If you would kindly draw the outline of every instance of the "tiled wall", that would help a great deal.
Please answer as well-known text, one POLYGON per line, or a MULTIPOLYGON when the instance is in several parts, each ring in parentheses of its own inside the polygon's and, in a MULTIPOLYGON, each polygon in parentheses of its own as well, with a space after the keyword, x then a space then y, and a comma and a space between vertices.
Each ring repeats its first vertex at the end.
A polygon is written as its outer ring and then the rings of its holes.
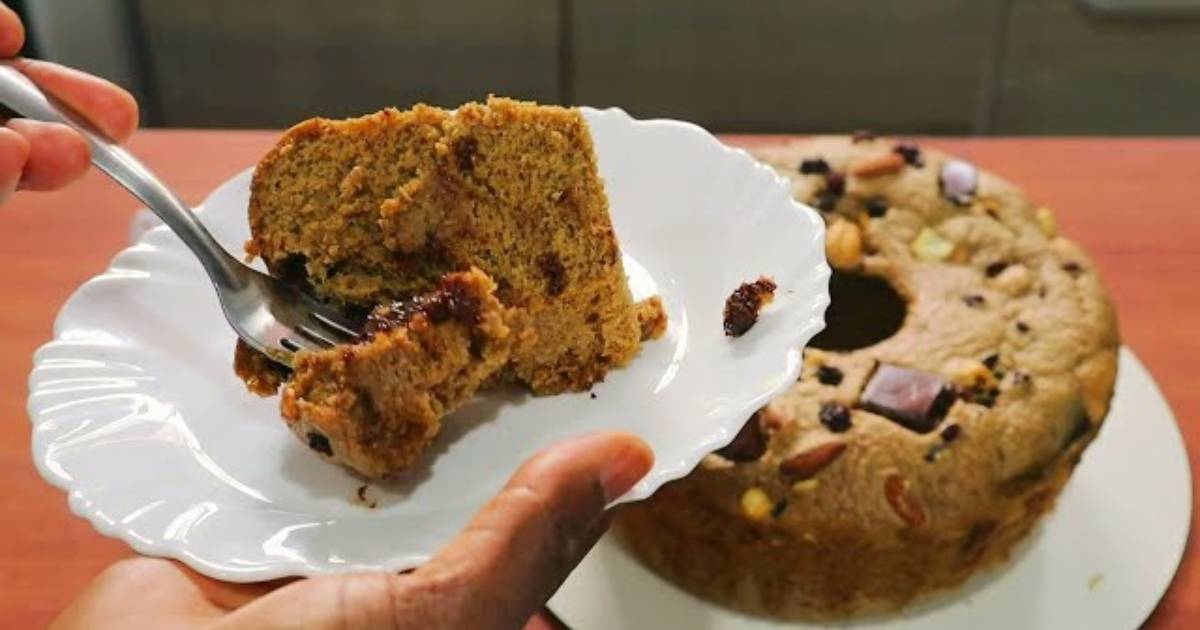
POLYGON ((624 106, 637 115, 680 117, 723 131, 825 131, 868 127, 894 133, 966 133, 1195 134, 1200 124, 1200 12, 1154 16, 1100 13, 1075 0, 462 0, 208 0, 188 2, 128 0, 133 29, 141 32, 141 70, 157 123, 175 126, 280 127, 314 114, 341 116, 420 101, 449 105, 495 93, 545 101, 624 106))

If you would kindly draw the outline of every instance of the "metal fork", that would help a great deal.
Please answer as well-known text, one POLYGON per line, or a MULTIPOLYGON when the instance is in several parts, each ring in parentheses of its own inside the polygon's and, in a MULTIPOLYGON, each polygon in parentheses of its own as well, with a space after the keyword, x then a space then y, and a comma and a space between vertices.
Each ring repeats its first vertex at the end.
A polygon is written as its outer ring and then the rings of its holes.
POLYGON ((225 317, 241 339, 277 362, 290 366, 295 352, 302 350, 317 350, 357 340, 361 326, 293 286, 251 269, 224 250, 187 206, 148 168, 126 150, 108 140, 80 115, 41 90, 23 74, 7 62, 0 62, 0 102, 29 119, 64 124, 73 128, 85 138, 91 150, 92 163, 148 206, 196 255, 215 286, 225 317))

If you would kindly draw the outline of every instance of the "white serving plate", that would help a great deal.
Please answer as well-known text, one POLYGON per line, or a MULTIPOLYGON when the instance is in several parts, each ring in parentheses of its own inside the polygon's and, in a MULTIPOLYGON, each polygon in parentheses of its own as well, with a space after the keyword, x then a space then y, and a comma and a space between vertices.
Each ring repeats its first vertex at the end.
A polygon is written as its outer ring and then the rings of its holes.
POLYGON ((1147 370, 1130 350, 1122 349, 1114 403, 1105 424, 1074 473, 1054 509, 1005 567, 975 576, 964 587, 919 604, 901 614, 830 625, 785 624, 749 617, 709 604, 673 586, 646 570, 610 537, 603 538, 550 602, 553 610, 575 630, 702 628, 706 630, 759 630, 782 627, 823 627, 922 630, 1068 630, 1133 629, 1145 620, 1168 587, 1180 561, 1188 535, 1192 507, 1191 482, 1186 451, 1174 417, 1147 370))
MULTIPOLYGON (((234 340, 202 269, 172 232, 157 227, 115 258, 109 270, 80 287, 58 314, 54 339, 35 354, 28 409, 33 425, 33 458, 44 479, 68 492, 71 510, 142 553, 175 558, 216 579, 243 581, 361 569, 401 570, 421 563, 456 532, 530 453, 561 438, 600 430, 623 429, 642 435, 657 453, 655 468, 622 500, 645 498, 663 483, 688 473, 703 455, 727 443, 750 414, 797 379, 803 346, 823 325, 829 270, 824 260, 823 223, 816 213, 792 200, 785 180, 741 151, 725 147, 700 127, 671 120, 636 121, 621 111, 586 109, 632 288, 637 298, 659 292, 670 317, 668 336, 646 345, 639 358, 588 393, 534 399, 515 391, 492 391, 453 416, 424 462, 390 483, 370 485, 366 495, 378 505, 370 510, 353 498, 363 481, 342 468, 319 460, 288 432, 278 417, 277 400, 250 396, 230 369, 234 340), (722 335, 722 306, 732 289, 761 274, 771 275, 781 288, 756 327, 734 342, 722 335)), ((235 252, 247 238, 248 170, 227 181, 204 202, 201 215, 220 242, 235 252)))

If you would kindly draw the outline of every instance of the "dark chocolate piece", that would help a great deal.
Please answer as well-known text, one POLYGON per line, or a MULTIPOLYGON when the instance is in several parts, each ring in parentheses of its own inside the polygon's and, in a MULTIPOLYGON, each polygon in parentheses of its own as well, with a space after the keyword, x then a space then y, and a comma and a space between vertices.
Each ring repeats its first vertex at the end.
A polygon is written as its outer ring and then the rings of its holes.
POLYGON ((1030 332, 1030 327, 1025 323, 1021 321, 1017 321, 1015 325, 1017 331, 1024 334, 1030 332))
POLYGON ((947 443, 956 440, 961 434, 961 426, 957 424, 948 424, 940 433, 940 437, 947 443))
POLYGON ((998 353, 992 353, 981 360, 984 366, 994 373, 998 365, 999 357, 998 353))
POLYGON ((774 281, 766 277, 762 277, 751 283, 744 283, 735 290, 726 301, 724 312, 724 331, 727 336, 739 337, 752 328, 757 321, 759 312, 763 306, 771 301, 777 287, 774 281))
POLYGON ((375 335, 404 325, 418 315, 424 315, 434 325, 453 319, 465 326, 470 327, 477 324, 481 306, 478 299, 459 278, 449 277, 442 280, 437 289, 431 293, 377 307, 368 315, 364 329, 364 334, 368 340, 375 335))
POLYGON ((1077 276, 1082 273, 1082 268, 1080 264, 1075 262, 1069 262, 1062 265, 1062 269, 1067 272, 1073 276, 1077 276))
POLYGON ((771 512, 771 516, 774 518, 779 518, 784 512, 788 506, 788 502, 786 498, 785 498, 776 503, 771 512))
POLYGON ((756 412, 747 420, 734 438, 729 444, 714 453, 734 462, 748 462, 757 460, 765 453, 767 446, 767 438, 761 427, 760 418, 761 412, 756 412))
POLYGON ((862 408, 883 416, 919 433, 926 433, 934 429, 945 415, 954 399, 954 392, 941 377, 935 374, 887 364, 881 364, 866 385, 861 401, 862 408))
POLYGON ((962 297, 963 304, 973 308, 979 307, 985 304, 985 299, 983 296, 975 294, 970 294, 962 297))

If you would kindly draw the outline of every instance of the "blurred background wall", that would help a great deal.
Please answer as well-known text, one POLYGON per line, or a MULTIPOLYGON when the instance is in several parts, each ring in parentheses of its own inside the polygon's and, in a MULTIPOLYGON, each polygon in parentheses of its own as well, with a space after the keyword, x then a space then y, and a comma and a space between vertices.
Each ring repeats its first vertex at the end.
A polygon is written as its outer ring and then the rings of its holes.
POLYGON ((1194 134, 1200 132, 1200 0, 454 0, 25 0, 14 3, 31 25, 31 53, 96 72, 132 89, 143 103, 146 125, 185 127, 282 127, 312 115, 345 116, 421 101, 450 106, 494 93, 548 102, 619 105, 637 115, 687 118, 717 131, 821 132, 868 128, 893 133, 976 134, 1194 134))

